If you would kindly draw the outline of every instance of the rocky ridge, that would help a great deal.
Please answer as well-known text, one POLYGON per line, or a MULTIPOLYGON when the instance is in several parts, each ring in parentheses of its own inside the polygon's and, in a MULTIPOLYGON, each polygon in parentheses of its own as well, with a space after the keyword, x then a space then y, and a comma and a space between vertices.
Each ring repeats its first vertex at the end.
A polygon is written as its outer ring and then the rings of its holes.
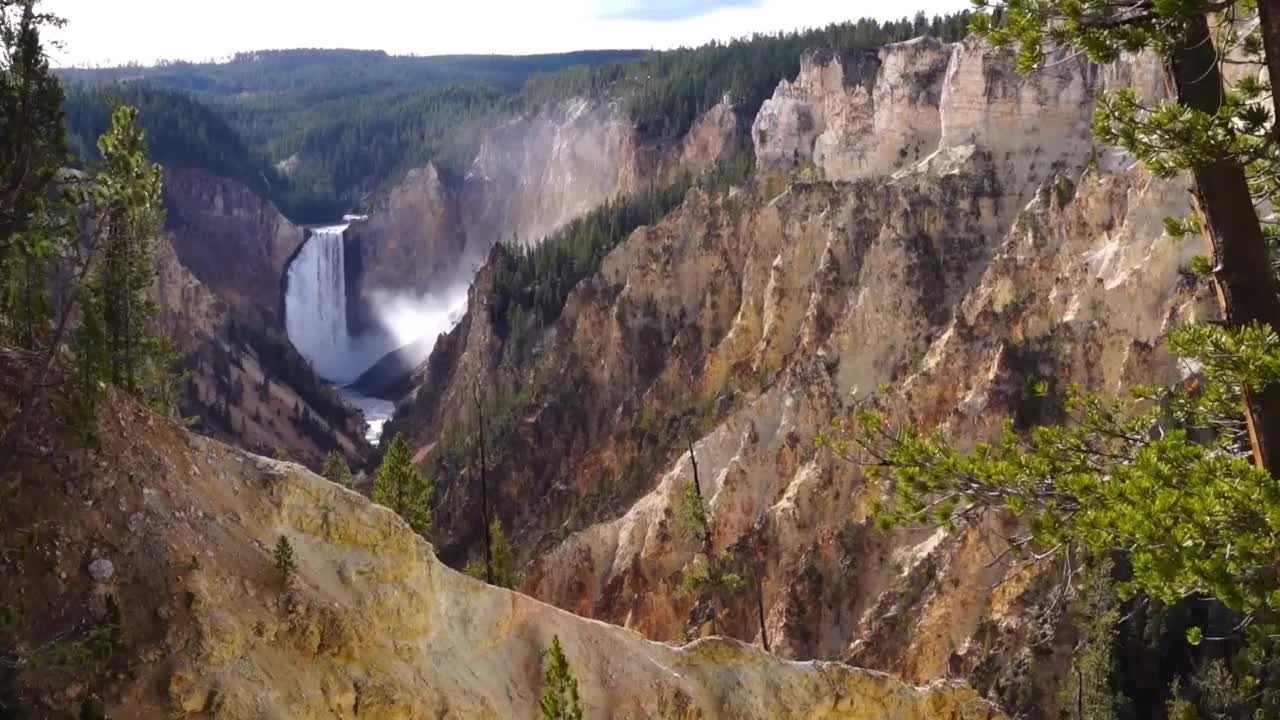
MULTIPOLYGON (((997 720, 1001 716, 971 690, 953 682, 913 688, 881 674, 832 663, 792 663, 731 640, 705 640, 681 648, 655 643, 629 631, 572 615, 513 592, 493 588, 449 570, 395 514, 294 465, 252 456, 182 430, 116 397, 102 412, 103 447, 93 452, 67 447, 50 434, 56 452, 22 458, 14 468, 21 478, 61 477, 57 488, 21 481, 7 498, 0 530, 1 607, 5 610, 0 642, 7 668, 18 668, 17 696, 47 717, 70 717, 94 707, 108 716, 136 718, 205 717, 221 720, 300 719, 537 718, 542 652, 558 636, 580 682, 583 704, 588 718, 880 718, 886 720, 997 720), (270 552, 281 536, 292 544, 297 570, 288 581, 277 572, 270 552)), ((21 377, 14 358, 0 355, 7 377, 21 377)), ((7 411, 10 385, 0 386, 0 411, 7 411)))
MULTIPOLYGON (((879 491, 854 467, 815 447, 817 435, 885 383, 896 388, 895 420, 945 430, 961 443, 988 438, 1007 416, 1026 424, 1053 417, 1027 390, 1032 379, 1112 393, 1133 382, 1173 381, 1183 372, 1159 347, 1162 336, 1182 321, 1215 313, 1203 289, 1181 270, 1200 247, 1165 236, 1162 218, 1187 212, 1186 180, 1154 180, 1121 153, 1095 145, 1089 129, 1094 100, 1103 89, 1128 86, 1150 96, 1164 89, 1158 66, 1139 57, 1103 71, 1080 58, 1060 57, 1029 78, 1015 73, 1013 55, 970 41, 952 45, 919 40, 856 56, 806 53, 800 76, 765 103, 752 129, 761 176, 748 187, 717 195, 694 190, 681 208, 655 227, 642 228, 611 253, 598 276, 577 287, 532 363, 513 369, 487 312, 488 280, 484 269, 472 289, 468 319, 436 348, 415 397, 402 407, 395 426, 413 434, 424 461, 448 431, 469 421, 467 388, 513 385, 533 400, 512 410, 493 477, 498 514, 512 531, 527 568, 524 590, 574 612, 623 624, 659 640, 703 634, 709 608, 676 590, 698 548, 674 524, 673 499, 692 478, 688 438, 712 507, 715 549, 746 560, 761 546, 766 625, 776 650, 793 658, 849 658, 920 682, 955 674, 981 676, 984 691, 1016 694, 996 678, 1028 657, 1021 655, 1045 586, 1001 563, 1000 522, 956 532, 904 531, 882 536, 870 529, 869 504, 879 491), (797 182, 795 171, 827 180, 797 182)), ((445 473, 439 523, 443 558, 460 563, 475 545, 476 482, 445 473)), ((736 637, 759 641, 753 602, 743 597, 725 608, 718 627, 736 637)), ((1048 717, 1056 695, 1051 676, 1022 669, 1023 695, 1048 717)), ((1059 646, 1038 663, 1062 662, 1059 646)))

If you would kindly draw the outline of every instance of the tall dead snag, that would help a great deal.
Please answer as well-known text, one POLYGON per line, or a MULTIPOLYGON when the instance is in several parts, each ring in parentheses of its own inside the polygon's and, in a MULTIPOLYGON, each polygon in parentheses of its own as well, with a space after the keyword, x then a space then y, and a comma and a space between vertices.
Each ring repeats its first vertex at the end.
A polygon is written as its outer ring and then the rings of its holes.
MULTIPOLYGON (((680 590, 687 593, 708 593, 710 601, 712 633, 717 635, 718 613, 722 593, 737 594, 746 588, 747 580, 733 569, 730 556, 717 556, 714 549, 712 524, 709 509, 702 492, 700 477, 692 440, 688 439, 688 448, 693 477, 693 481, 685 487, 678 499, 679 518, 684 531, 700 542, 703 561, 699 564, 696 559, 682 578, 680 590)), ((755 545, 747 550, 755 556, 756 603, 764 649, 769 649, 765 620, 763 592, 761 584, 763 562, 760 548, 755 545)), ((762 542, 762 537, 751 541, 755 543, 762 542)))
POLYGON ((478 430, 479 481, 480 485, 482 523, 484 535, 484 556, 486 576, 486 583, 495 584, 495 579, 493 567, 492 542, 487 494, 487 484, 484 412, 482 398, 477 382, 473 387, 473 394, 477 414, 478 430))

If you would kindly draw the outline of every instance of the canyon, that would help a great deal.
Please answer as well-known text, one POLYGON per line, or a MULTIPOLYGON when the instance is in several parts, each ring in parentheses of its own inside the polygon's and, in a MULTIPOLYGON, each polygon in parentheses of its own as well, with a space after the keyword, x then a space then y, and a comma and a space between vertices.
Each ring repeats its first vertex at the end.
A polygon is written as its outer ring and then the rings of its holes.
POLYGON ((1047 651, 1030 652, 1053 585, 1006 562, 1002 517, 978 527, 879 533, 872 527, 877 485, 818 443, 835 418, 848 421, 869 397, 889 387, 893 422, 940 430, 963 445, 991 438, 1009 416, 1025 426, 1052 418, 1028 389, 1038 381, 1115 393, 1138 379, 1171 383, 1186 373, 1160 348, 1163 335, 1186 320, 1216 317, 1212 298, 1184 271, 1199 245, 1166 236, 1162 220, 1188 212, 1186 179, 1154 179, 1123 153, 1094 143, 1090 125, 1095 100, 1103 90, 1130 87, 1148 98, 1164 93, 1160 66, 1142 55, 1104 69, 1077 57, 1055 57, 1031 77, 1015 73, 1013 55, 972 41, 949 45, 924 39, 851 56, 810 51, 795 82, 784 82, 753 121, 756 179, 727 191, 692 190, 676 213, 634 233, 605 258, 601 271, 576 287, 531 357, 516 354, 489 312, 498 247, 471 287, 466 318, 435 349, 389 427, 410 437, 442 490, 435 539, 442 558, 456 566, 475 556, 480 538, 478 478, 437 460, 458 428, 474 427, 473 387, 489 388, 498 399, 489 504, 511 534, 525 574, 520 590, 579 614, 634 628, 650 638, 677 642, 715 632, 760 643, 755 598, 747 592, 719 610, 679 590, 683 575, 694 570, 699 547, 676 526, 676 504, 697 465, 710 509, 714 549, 756 570, 772 649, 786 657, 847 660, 919 682, 958 674, 1022 711, 1051 716, 1071 638, 1053 635, 1047 651))
MULTIPOLYGON (((1190 376, 1161 343, 1181 323, 1218 317, 1211 291, 1187 268, 1202 247, 1167 233, 1163 220, 1190 212, 1187 177, 1155 178, 1126 153, 1096 143, 1090 121, 1101 93, 1126 87, 1149 99, 1167 93, 1163 67, 1144 54, 1104 67, 1060 52, 1030 76, 1015 72, 1016 54, 978 42, 923 38, 847 54, 814 48, 751 117, 727 95, 678 138, 645 135, 618 97, 572 97, 507 119, 485 134, 465 177, 449 179, 433 163, 410 169, 357 215, 320 226, 296 226, 243 184, 196 169, 166 167, 167 231, 156 253, 160 325, 186 355, 203 436, 112 395, 100 449, 70 448, 45 417, 35 440, 54 450, 16 465, 17 477, 61 477, 53 487, 15 483, 15 522, 0 525, 0 555, 0 608, 30 608, 19 646, 30 660, 23 687, 49 711, 70 714, 101 696, 119 717, 308 718, 533 718, 545 648, 558 637, 575 669, 588 717, 975 719, 1054 716, 1076 638, 1054 612, 1066 596, 1052 573, 1013 562, 1007 539, 1020 520, 996 514, 970 526, 880 531, 873 526, 883 485, 825 441, 869 405, 884 408, 893 426, 936 430, 963 447, 1061 416, 1055 401, 1071 385, 1103 393, 1190 376), (520 342, 497 306, 505 263, 605 202, 688 179, 692 184, 676 208, 629 233, 571 290, 554 319, 520 342), (405 438, 436 489, 432 538, 419 537, 392 512, 311 473, 330 449, 348 458, 363 489, 376 466, 378 434, 331 387, 338 386, 373 419, 405 438), (695 481, 709 508, 711 550, 745 569, 748 589, 717 600, 681 589, 705 549, 679 525, 679 501, 695 481), (488 586, 456 571, 481 554, 489 514, 506 528, 521 576, 514 591, 488 586), (79 677, 41 656, 125 627, 120 645, 79 677), (731 183, 713 182, 714 171, 749 149, 755 172, 731 183), (277 578, 270 551, 283 536, 297 554, 296 578, 277 578), (474 472, 478 407, 485 411, 485 469, 474 472)), ((0 352, 1 377, 24 378, 24 359, 0 352)), ((0 411, 15 396, 0 384, 0 411)))
POLYGON ((214 193, 233 182, 219 181, 208 197, 177 205, 178 226, 201 225, 179 248, 202 247, 208 256, 183 258, 232 297, 245 298, 267 308, 273 290, 280 309, 271 316, 281 321, 294 345, 324 379, 377 395, 386 394, 425 360, 436 338, 457 323, 470 279, 495 244, 534 244, 568 221, 612 199, 652 185, 666 185, 683 173, 702 173, 737 149, 747 129, 726 101, 704 114, 686 136, 675 142, 648 141, 639 134, 618 103, 575 99, 508 122, 485 135, 471 170, 458 189, 449 187, 432 164, 410 170, 366 216, 353 217, 343 224, 300 229, 261 219, 257 228, 240 225, 237 238, 219 236, 218 224, 189 220, 193 204, 216 216, 227 202, 214 193), (224 250, 244 259, 251 272, 228 278, 216 255, 224 250), (259 239, 248 248, 236 246, 246 237, 259 239), (282 267, 279 250, 290 245, 293 241, 282 267))

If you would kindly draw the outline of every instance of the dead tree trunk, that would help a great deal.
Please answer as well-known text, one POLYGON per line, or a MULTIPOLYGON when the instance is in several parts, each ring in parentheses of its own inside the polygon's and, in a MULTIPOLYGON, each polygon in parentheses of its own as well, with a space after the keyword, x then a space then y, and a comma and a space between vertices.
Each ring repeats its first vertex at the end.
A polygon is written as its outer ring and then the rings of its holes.
MULTIPOLYGON (((705 520, 702 529, 702 536, 703 551, 707 561, 709 574, 714 574, 715 570, 712 566, 713 558, 713 549, 710 519, 708 511, 702 495, 699 474, 692 439, 688 438, 687 440, 695 490, 698 503, 705 520)), ((711 613, 712 635, 718 634, 717 625, 718 605, 716 592, 713 591, 711 598, 711 613)))
POLYGON ((491 585, 495 584, 492 559, 492 543, 487 494, 487 481, 485 445, 485 430, 483 402, 477 385, 474 389, 474 395, 478 420, 478 439, 479 473, 482 518, 484 542, 484 554, 487 582, 491 585))
POLYGON ((1273 102, 1272 115, 1273 122, 1272 131, 1273 136, 1280 141, 1280 0, 1258 0, 1258 7, 1265 62, 1271 84, 1273 102))
POLYGON ((766 615, 763 591, 762 573, 757 575, 756 582, 756 595, 759 625, 763 649, 768 653, 770 649, 766 625, 766 615))

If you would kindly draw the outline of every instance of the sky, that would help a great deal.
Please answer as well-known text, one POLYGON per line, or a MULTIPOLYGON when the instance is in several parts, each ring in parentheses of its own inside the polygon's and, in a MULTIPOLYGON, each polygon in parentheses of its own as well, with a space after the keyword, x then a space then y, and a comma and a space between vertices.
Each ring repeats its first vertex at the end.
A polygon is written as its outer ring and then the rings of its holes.
POLYGON ((326 0, 44 0, 41 7, 64 17, 69 25, 55 35, 65 48, 53 54, 58 65, 113 65, 131 62, 150 64, 158 60, 221 60, 238 51, 305 47, 379 49, 395 54, 432 55, 462 53, 521 54, 619 48, 663 49, 762 32, 811 27, 860 17, 897 18, 923 10, 930 14, 967 8, 967 0, 631 0, 326 0))

